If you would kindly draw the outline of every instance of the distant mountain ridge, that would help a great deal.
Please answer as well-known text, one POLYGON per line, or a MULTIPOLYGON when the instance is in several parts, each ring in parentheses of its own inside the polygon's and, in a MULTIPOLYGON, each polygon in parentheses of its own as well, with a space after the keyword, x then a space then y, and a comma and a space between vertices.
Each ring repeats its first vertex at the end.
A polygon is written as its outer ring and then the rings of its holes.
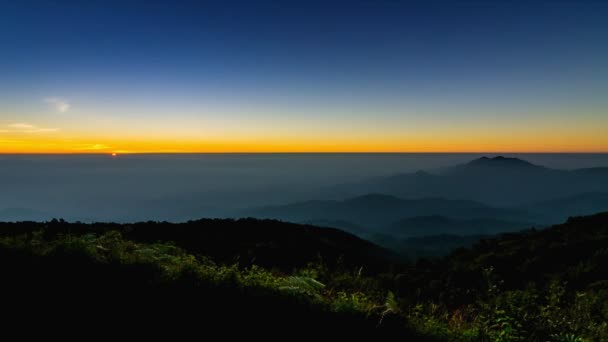
POLYGON ((520 209, 527 210, 534 213, 538 221, 549 221, 557 223, 563 221, 573 216, 582 216, 591 215, 596 213, 608 211, 608 193, 602 192, 593 192, 589 193, 584 193, 571 196, 533 203, 520 209))
POLYGON ((348 223, 336 227, 348 230, 348 224, 359 226, 370 232, 382 231, 396 222, 407 218, 423 216, 441 216, 464 220, 473 218, 484 219, 502 219, 519 218, 523 221, 528 215, 525 211, 513 209, 504 209, 491 207, 478 202, 467 200, 451 200, 440 198, 404 199, 389 195, 374 194, 369 194, 339 201, 310 201, 294 203, 281 206, 272 206, 253 208, 240 213, 236 216, 248 216, 258 218, 270 218, 296 222, 341 222, 348 223))
POLYGON ((392 224, 387 231, 395 236, 406 237, 419 237, 445 234, 464 235, 488 235, 512 231, 517 231, 535 226, 535 224, 530 222, 524 222, 510 221, 491 218, 455 219, 443 216, 433 215, 435 216, 421 216, 403 219, 392 224))
POLYGON ((499 207, 518 206, 591 192, 608 192, 608 169, 603 167, 572 170, 564 170, 552 169, 531 163, 522 159, 499 156, 493 158, 482 157, 463 164, 442 169, 435 173, 421 171, 371 179, 356 183, 343 184, 328 190, 349 197, 370 193, 381 193, 406 198, 437 197, 455 199, 468 199, 499 207))
POLYGON ((367 238, 377 233, 400 237, 445 234, 468 235, 491 234, 524 229, 534 226, 540 227, 561 222, 572 215, 588 215, 608 210, 608 168, 593 168, 570 170, 557 170, 534 164, 522 159, 502 156, 478 158, 465 163, 432 172, 424 171, 381 177, 337 187, 337 193, 353 195, 340 200, 316 200, 280 205, 252 208, 237 215, 261 218, 271 218, 295 222, 319 224, 346 230, 367 238))
POLYGON ((506 166, 509 167, 527 167, 542 168, 542 166, 539 166, 518 158, 514 158, 499 156, 491 158, 486 156, 473 160, 465 165, 473 166, 496 167, 506 166))

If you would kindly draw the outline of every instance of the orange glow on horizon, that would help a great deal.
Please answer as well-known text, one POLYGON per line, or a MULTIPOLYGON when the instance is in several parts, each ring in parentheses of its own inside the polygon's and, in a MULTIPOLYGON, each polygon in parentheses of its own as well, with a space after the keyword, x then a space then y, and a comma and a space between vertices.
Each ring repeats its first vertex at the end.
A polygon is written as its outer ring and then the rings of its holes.
POLYGON ((605 108, 593 109, 565 109, 561 112, 536 114, 525 117, 502 115, 492 115, 486 118, 479 114, 472 116, 454 114, 451 119, 442 119, 433 113, 384 119, 362 114, 353 117, 329 112, 324 116, 314 111, 313 116, 291 115, 293 119, 256 112, 241 116, 222 115, 210 116, 205 119, 185 118, 171 121, 163 118, 146 118, 143 114, 135 118, 97 115, 83 115, 89 121, 83 121, 65 116, 63 120, 27 120, 20 118, 0 122, 0 154, 84 154, 177 153, 510 153, 608 153, 608 135, 604 133, 608 123, 605 108))
POLYGON ((121 130, 101 125, 97 131, 80 129, 60 130, 52 132, 28 133, 0 132, 0 154, 99 154, 162 153, 509 153, 608 153, 608 135, 604 134, 603 121, 582 124, 573 121, 555 122, 545 122, 511 125, 490 126, 486 123, 471 123, 467 125, 416 126, 398 125, 391 127, 356 127, 345 129, 323 126, 297 127, 240 125, 204 130, 193 124, 191 130, 177 128, 161 130, 153 129, 121 130))
POLYGON ((224 141, 153 141, 137 140, 129 141, 109 140, 89 142, 59 141, 0 141, 0 154, 109 154, 114 157, 120 154, 153 153, 505 153, 509 152, 514 153, 608 153, 608 144, 592 139, 549 139, 532 141, 525 139, 448 139, 392 139, 380 140, 350 140, 346 139, 301 141, 297 140, 282 140, 250 141, 246 140, 224 141))

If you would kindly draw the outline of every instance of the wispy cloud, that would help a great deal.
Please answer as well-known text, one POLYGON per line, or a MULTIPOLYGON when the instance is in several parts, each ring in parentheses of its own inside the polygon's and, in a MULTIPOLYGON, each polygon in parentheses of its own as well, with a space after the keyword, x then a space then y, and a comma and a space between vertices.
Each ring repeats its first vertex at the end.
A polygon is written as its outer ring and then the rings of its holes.
POLYGON ((91 145, 82 146, 74 148, 74 150, 83 151, 92 151, 107 150, 111 147, 103 144, 93 144, 91 145))
POLYGON ((25 123, 13 123, 6 126, 10 129, 6 130, 2 129, 0 132, 9 133, 13 132, 16 133, 38 133, 55 132, 60 130, 56 128, 52 128, 40 127, 33 125, 25 123))
POLYGON ((64 113, 68 111, 71 107, 70 103, 66 100, 61 98, 53 97, 48 97, 50 98, 45 98, 44 101, 56 111, 60 113, 64 113))
POLYGON ((21 130, 28 129, 32 129, 36 127, 34 126, 29 124, 23 123, 12 123, 14 124, 9 124, 8 127, 14 129, 21 130))
POLYGON ((22 131, 25 133, 39 133, 52 132, 56 132, 60 129, 54 128, 34 128, 34 129, 22 131))

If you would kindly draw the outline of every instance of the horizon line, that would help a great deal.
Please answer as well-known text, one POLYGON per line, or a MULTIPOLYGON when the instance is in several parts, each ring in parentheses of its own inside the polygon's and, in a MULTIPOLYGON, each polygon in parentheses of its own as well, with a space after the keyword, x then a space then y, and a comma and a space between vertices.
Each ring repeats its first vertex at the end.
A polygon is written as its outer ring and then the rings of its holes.
POLYGON ((608 151, 371 151, 296 151, 292 152, 288 151, 264 152, 238 151, 227 151, 223 152, 213 151, 187 152, 169 152, 159 151, 139 152, 109 151, 107 152, 0 152, 0 156, 29 155, 98 155, 102 156, 123 155, 183 155, 206 154, 270 154, 608 154, 608 151))

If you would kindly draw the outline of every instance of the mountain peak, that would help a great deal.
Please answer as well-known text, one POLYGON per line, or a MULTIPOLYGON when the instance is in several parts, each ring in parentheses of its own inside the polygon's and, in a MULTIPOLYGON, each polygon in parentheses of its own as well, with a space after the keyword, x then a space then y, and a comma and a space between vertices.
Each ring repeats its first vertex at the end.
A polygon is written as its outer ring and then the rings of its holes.
POLYGON ((502 167, 506 166, 523 167, 537 167, 537 166, 527 161, 518 158, 510 157, 498 156, 490 158, 490 157, 483 156, 483 157, 473 160, 466 165, 473 166, 495 166, 502 167))

